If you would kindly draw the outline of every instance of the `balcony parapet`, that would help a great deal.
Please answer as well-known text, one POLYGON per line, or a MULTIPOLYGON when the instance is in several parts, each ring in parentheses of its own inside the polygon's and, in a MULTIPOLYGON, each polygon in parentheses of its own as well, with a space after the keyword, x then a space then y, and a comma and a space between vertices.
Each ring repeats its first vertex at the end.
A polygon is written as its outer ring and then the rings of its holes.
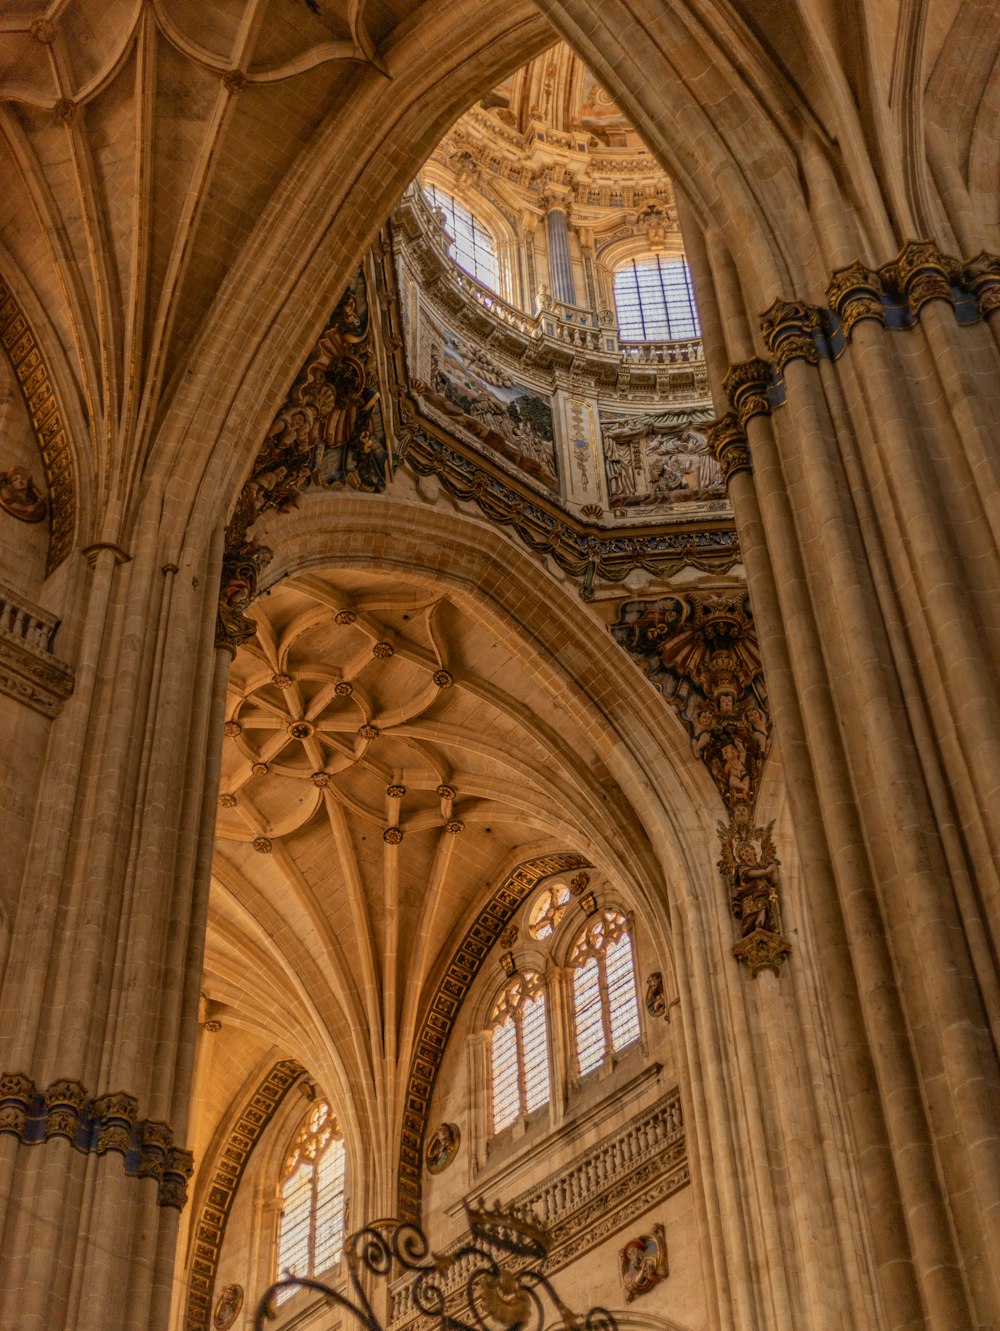
POLYGON ((557 386, 570 378, 574 384, 591 388, 606 401, 693 403, 708 399, 708 384, 701 339, 659 343, 619 343, 614 313, 560 302, 542 292, 538 312, 529 315, 477 281, 457 265, 448 253, 448 237, 417 186, 408 188, 392 218, 396 249, 431 303, 456 326, 510 366, 529 370, 557 386))
POLYGON ((54 655, 51 649, 59 622, 57 618, 35 606, 20 593, 0 583, 0 692, 51 718, 60 713, 63 701, 72 693, 74 671, 54 655))

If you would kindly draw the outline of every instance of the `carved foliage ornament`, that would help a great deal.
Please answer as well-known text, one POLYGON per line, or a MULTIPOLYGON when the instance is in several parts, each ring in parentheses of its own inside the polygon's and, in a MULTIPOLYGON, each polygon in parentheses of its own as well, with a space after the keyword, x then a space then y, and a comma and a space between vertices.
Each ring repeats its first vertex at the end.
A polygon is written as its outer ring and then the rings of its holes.
POLYGON ((621 606, 618 620, 610 629, 615 638, 635 658, 674 709, 687 729, 694 755, 705 764, 728 807, 751 806, 756 797, 763 766, 771 746, 771 723, 757 640, 748 598, 742 590, 668 596, 655 601, 628 601, 621 606))
POLYGON ((765 827, 755 826, 748 808, 736 808, 731 813, 729 822, 717 824, 722 850, 719 866, 729 886, 732 914, 739 927, 739 941, 733 946, 733 954, 740 963, 748 967, 754 978, 765 968, 778 976, 782 964, 790 954, 790 945, 782 933, 779 890, 779 862, 772 838, 773 821, 765 827))
POLYGON ((82 1084, 70 1079, 56 1080, 40 1091, 31 1078, 19 1073, 0 1075, 0 1132, 16 1136, 23 1145, 36 1145, 58 1137, 69 1141, 76 1151, 101 1155, 114 1151, 123 1155, 125 1174, 134 1177, 153 1177, 158 1183, 158 1205, 183 1209, 187 1195, 187 1182, 193 1171, 192 1152, 175 1146, 170 1125, 151 1120, 138 1120, 138 1101, 123 1091, 90 1098, 82 1084))

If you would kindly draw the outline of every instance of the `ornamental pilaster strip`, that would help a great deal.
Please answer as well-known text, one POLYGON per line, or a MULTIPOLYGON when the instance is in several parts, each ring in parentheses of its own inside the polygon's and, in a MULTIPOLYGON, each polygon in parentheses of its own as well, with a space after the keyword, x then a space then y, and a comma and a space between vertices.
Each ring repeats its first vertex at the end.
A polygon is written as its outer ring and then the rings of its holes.
POLYGON ((771 414, 771 407, 768 397, 768 389, 774 381, 774 365, 760 358, 752 358, 731 366, 722 386, 744 431, 749 420, 755 416, 771 414))
POLYGON ((819 362, 819 352, 815 338, 822 329, 821 309, 805 302, 776 299, 761 317, 760 324, 766 345, 774 359, 779 373, 783 373, 787 364, 796 359, 802 359, 811 365, 819 362))
POLYGON ((873 320, 885 326, 886 314, 883 302, 884 289, 881 275, 857 259, 851 264, 835 271, 827 288, 827 297, 830 305, 840 318, 845 336, 849 339, 856 325, 865 320, 873 320))

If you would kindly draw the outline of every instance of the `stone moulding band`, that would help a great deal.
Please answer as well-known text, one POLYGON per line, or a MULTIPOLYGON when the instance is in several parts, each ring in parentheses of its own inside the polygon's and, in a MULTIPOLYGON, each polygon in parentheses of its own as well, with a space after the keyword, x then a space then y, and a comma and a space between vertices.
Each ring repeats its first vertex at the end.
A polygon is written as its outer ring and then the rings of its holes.
POLYGON ((30 1077, 20 1073, 0 1074, 0 1132, 16 1136, 23 1145, 39 1145, 56 1138, 66 1139, 79 1153, 103 1155, 113 1151, 122 1155, 127 1176, 156 1179, 159 1205, 182 1210, 187 1198, 187 1182, 193 1171, 193 1153, 173 1144, 173 1129, 165 1122, 137 1119, 138 1100, 123 1091, 90 1098, 81 1083, 67 1079, 56 1080, 41 1090, 30 1077))
POLYGON ((754 358, 732 365, 722 384, 732 410, 708 427, 707 436, 727 482, 737 471, 753 471, 746 426, 754 416, 767 415, 787 400, 783 375, 788 363, 800 359, 811 365, 840 358, 858 325, 871 320, 890 331, 908 330, 918 324, 925 305, 938 300, 950 303, 960 327, 988 319, 1000 308, 1000 256, 983 251, 967 263, 948 255, 928 241, 910 241, 891 262, 874 269, 858 260, 835 271, 827 288, 828 307, 776 299, 760 317, 762 335, 774 362, 754 358))

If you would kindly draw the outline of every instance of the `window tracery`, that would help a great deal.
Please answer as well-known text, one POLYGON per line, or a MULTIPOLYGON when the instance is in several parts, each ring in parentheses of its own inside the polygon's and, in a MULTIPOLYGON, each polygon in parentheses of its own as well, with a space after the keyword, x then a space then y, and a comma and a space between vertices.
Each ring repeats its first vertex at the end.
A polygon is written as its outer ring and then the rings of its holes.
POLYGON ((700 324, 689 267, 683 258, 655 255, 642 258, 632 258, 614 273, 614 291, 621 341, 666 341, 692 339, 700 337, 700 324))
POLYGON ((339 1259, 344 1243, 346 1154, 339 1126, 328 1102, 321 1101, 313 1106, 299 1130, 285 1159, 279 1186, 282 1206, 277 1247, 277 1272, 279 1277, 288 1272, 301 1276, 317 1275, 327 1270, 339 1259))
POLYGON ((640 1026, 633 946, 627 918, 620 912, 606 907, 586 926, 574 945, 569 958, 573 976, 573 1008, 576 1058, 580 1075, 584 1076, 602 1065, 612 1055, 620 1052, 640 1038, 640 1026))
POLYGON ((443 211, 445 229, 452 238, 448 251, 456 263, 479 282, 494 291, 498 290, 498 273, 495 243, 492 236, 477 217, 451 194, 430 182, 424 186, 424 192, 432 207, 443 211))
POLYGON ((529 971, 515 975, 504 988, 493 1009, 490 1019, 490 1095, 492 1134, 496 1135, 547 1103, 550 1097, 549 1040, 545 989, 541 977, 537 973, 529 971))
POLYGON ((564 883, 556 883, 543 891, 531 909, 528 920, 528 934, 537 941, 544 941, 551 938, 562 919, 571 900, 570 889, 564 883))

